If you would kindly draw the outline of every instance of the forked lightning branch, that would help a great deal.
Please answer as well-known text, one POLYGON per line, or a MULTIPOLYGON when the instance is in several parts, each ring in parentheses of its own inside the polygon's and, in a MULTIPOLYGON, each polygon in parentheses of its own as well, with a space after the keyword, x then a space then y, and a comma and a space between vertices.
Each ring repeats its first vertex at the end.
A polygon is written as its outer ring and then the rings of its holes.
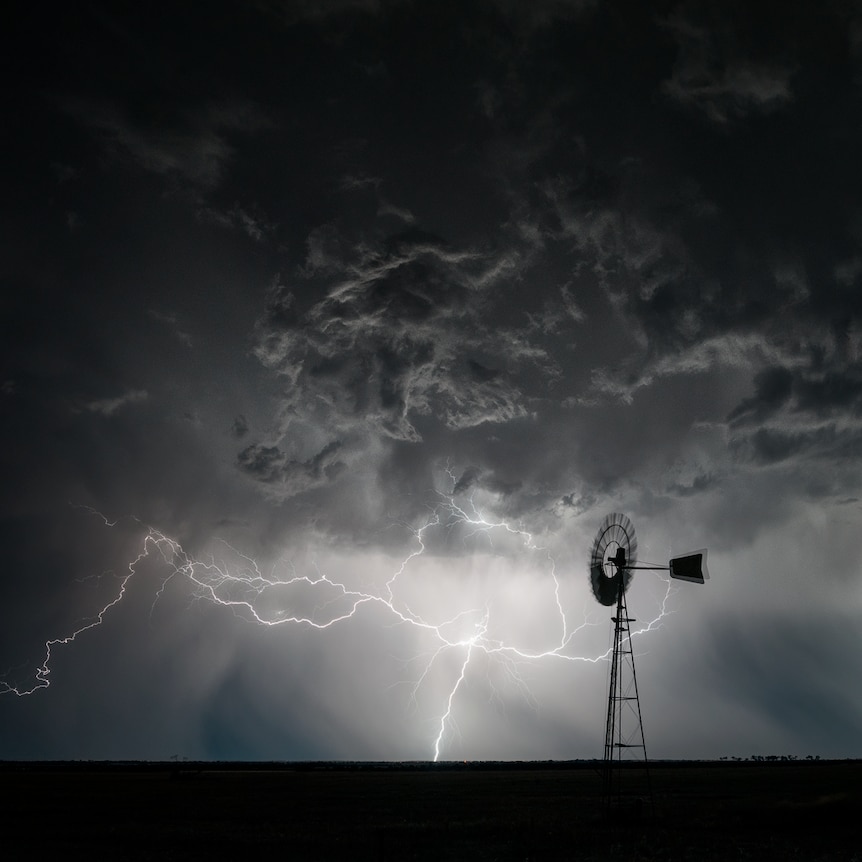
MULTIPOLYGON (((373 607, 382 609, 390 622, 416 628, 431 638, 434 647, 425 654, 410 686, 415 699, 445 655, 447 668, 456 668, 439 699, 427 750, 436 762, 445 752, 446 744, 457 725, 459 699, 473 663, 481 655, 498 662, 526 697, 530 697, 520 669, 524 662, 558 662, 605 663, 612 649, 588 656, 577 651, 576 635, 590 623, 584 614, 575 625, 565 607, 554 558, 548 550, 537 545, 531 533, 505 521, 488 519, 472 501, 462 505, 451 496, 441 494, 438 503, 421 525, 412 528, 411 550, 378 580, 379 587, 359 586, 312 566, 312 573, 299 573, 289 566, 287 573, 265 570, 258 563, 225 543, 231 563, 216 558, 198 559, 186 552, 179 542, 157 528, 147 527, 138 553, 128 564, 112 597, 91 616, 68 632, 45 640, 43 657, 24 684, 0 678, 0 693, 25 697, 49 688, 55 652, 72 644, 98 626, 125 597, 131 580, 142 573, 144 560, 156 561, 161 572, 152 598, 155 605, 172 581, 183 580, 192 595, 261 627, 291 626, 312 628, 323 632, 337 626, 346 626, 373 607), (549 634, 546 648, 527 647, 516 634, 506 635, 489 605, 464 608, 452 602, 449 612, 428 612, 411 599, 405 583, 420 558, 429 554, 427 543, 430 530, 460 530, 464 536, 517 542, 523 551, 539 557, 545 574, 532 588, 543 592, 554 619, 541 627, 549 634), (272 595, 289 596, 293 587, 313 597, 310 603, 292 605, 287 598, 273 602, 272 595)), ((657 628, 668 611, 668 601, 673 590, 671 580, 661 577, 663 591, 653 619, 631 632, 631 639, 657 628)), ((110 528, 116 524, 92 510, 110 528)))

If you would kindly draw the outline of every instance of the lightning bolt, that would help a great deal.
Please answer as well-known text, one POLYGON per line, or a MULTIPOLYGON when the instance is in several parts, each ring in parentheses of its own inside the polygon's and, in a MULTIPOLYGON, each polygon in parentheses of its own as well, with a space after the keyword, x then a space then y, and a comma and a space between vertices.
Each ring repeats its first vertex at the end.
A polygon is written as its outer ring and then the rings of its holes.
MULTIPOLYGON (((153 608, 171 581, 181 579, 190 587, 192 598, 225 608, 247 621, 265 627, 292 625, 325 630, 355 617, 364 606, 380 606, 398 623, 414 627, 431 635, 437 645, 411 686, 414 704, 434 665, 445 654, 458 654, 458 674, 449 687, 435 724, 436 732, 431 742, 434 762, 440 758, 448 733, 457 732, 456 716, 459 692, 464 688, 478 655, 494 660, 531 705, 537 705, 520 671, 521 664, 550 660, 597 663, 608 659, 612 649, 590 657, 571 652, 572 639, 587 626, 596 625, 585 612, 581 623, 573 625, 564 608, 554 559, 549 550, 537 545, 531 532, 503 520, 490 520, 480 511, 472 496, 462 505, 454 498, 455 476, 447 469, 454 490, 449 494, 438 492, 439 500, 419 527, 404 525, 412 534, 413 547, 378 590, 369 587, 355 588, 313 567, 314 574, 298 574, 291 563, 286 574, 263 571, 255 560, 223 541, 233 558, 231 565, 212 556, 202 561, 189 555, 177 541, 155 527, 147 526, 140 551, 129 563, 112 598, 95 615, 81 622, 70 634, 45 641, 43 659, 34 672, 31 685, 19 687, 0 677, 0 693, 26 697, 50 686, 51 663, 57 648, 68 645, 102 623, 108 613, 124 599, 129 583, 148 557, 160 558, 165 572, 154 593, 153 608), (543 650, 530 650, 491 634, 491 612, 488 607, 463 609, 444 620, 434 620, 411 606, 398 587, 413 562, 427 552, 426 535, 432 529, 465 531, 465 539, 483 539, 493 548, 497 534, 518 540, 523 548, 546 558, 558 634, 552 645, 543 650), (292 610, 278 599, 280 593, 304 592, 315 598, 312 610, 292 610)), ((668 612, 668 602, 674 590, 669 579, 661 578, 666 588, 657 615, 641 628, 631 632, 629 638, 639 637, 658 628, 668 612)), ((90 507, 78 507, 103 520, 109 528, 117 524, 90 507)), ((489 679, 492 698, 497 694, 489 679)))

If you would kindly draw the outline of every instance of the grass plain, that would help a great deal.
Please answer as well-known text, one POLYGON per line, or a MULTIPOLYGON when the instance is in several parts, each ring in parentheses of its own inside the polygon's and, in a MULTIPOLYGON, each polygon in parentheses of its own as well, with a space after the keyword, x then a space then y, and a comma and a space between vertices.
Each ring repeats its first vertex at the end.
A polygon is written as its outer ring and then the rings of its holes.
MULTIPOLYGON (((0 768, 4 792, 2 845, 4 860, 85 857, 116 860, 280 859, 285 860, 583 860, 829 860, 862 861, 862 761, 796 762, 651 763, 649 777, 656 809, 617 807, 608 816, 602 804, 599 763, 427 764, 3 763, 0 768)), ((647 799, 645 776, 640 768, 622 774, 633 799, 647 799)))

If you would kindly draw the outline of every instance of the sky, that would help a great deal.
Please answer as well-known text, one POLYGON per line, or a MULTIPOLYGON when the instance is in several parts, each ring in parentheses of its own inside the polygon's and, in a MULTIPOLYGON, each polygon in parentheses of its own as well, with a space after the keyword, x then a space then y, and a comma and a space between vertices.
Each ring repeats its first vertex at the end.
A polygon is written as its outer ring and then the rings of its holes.
POLYGON ((0 758, 131 759, 546 760, 602 756, 612 612, 593 598, 588 565, 593 538, 608 513, 624 513, 636 527, 640 561, 665 564, 672 555, 707 547, 710 578, 703 586, 638 571, 627 593, 648 754, 662 759, 780 754, 862 757, 860 525, 862 467, 862 5, 733 2, 300 0, 197 4, 91 2, 51 11, 19 3, 3 25, 5 79, 0 430, 0 758))

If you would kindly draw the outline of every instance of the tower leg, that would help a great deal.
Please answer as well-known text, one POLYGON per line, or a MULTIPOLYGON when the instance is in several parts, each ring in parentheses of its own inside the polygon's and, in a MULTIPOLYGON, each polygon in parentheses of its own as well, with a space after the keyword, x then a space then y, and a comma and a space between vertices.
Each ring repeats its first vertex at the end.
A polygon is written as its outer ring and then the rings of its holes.
MULTIPOLYGON (((636 621, 628 616, 623 581, 621 577, 617 600, 616 615, 611 619, 614 623, 614 634, 607 711, 603 767, 603 802, 607 814, 614 806, 623 807, 623 772, 627 770, 623 765, 623 753, 641 755, 650 810, 654 815, 654 804, 651 787, 630 631, 630 623, 636 621)), ((633 806, 641 804, 641 797, 633 794, 629 801, 633 806)))

